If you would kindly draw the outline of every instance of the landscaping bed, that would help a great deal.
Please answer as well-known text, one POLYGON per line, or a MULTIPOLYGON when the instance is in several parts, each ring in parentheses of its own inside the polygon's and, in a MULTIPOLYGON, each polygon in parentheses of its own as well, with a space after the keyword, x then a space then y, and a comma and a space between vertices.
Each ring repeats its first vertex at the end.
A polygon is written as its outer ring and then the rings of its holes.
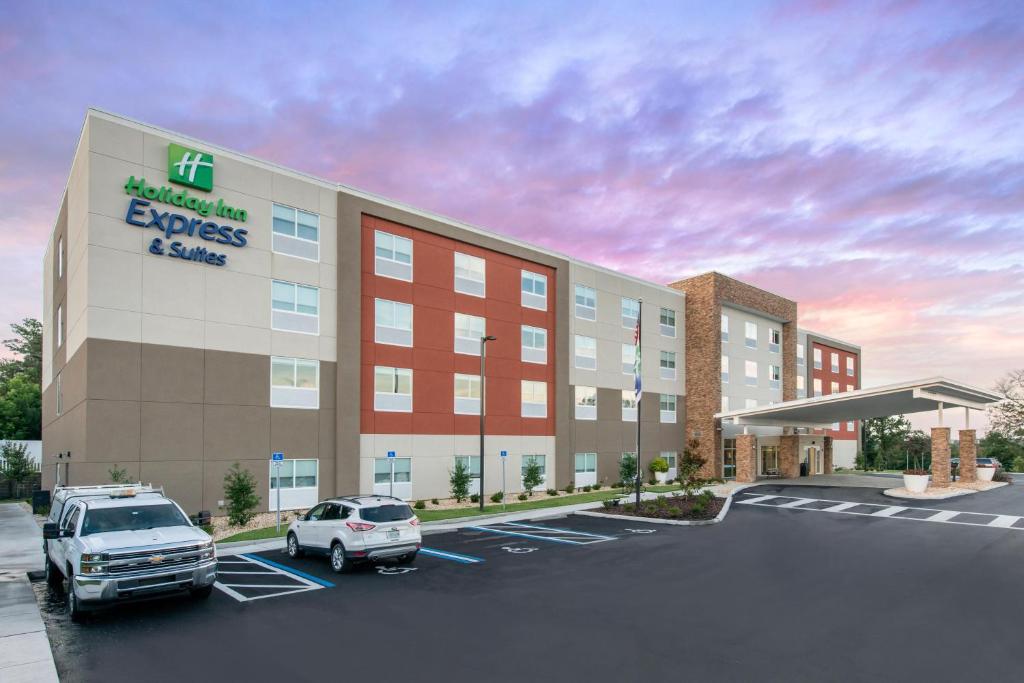
POLYGON ((660 496, 654 500, 641 501, 638 513, 635 503, 606 504, 602 512, 621 516, 686 521, 705 521, 714 519, 726 504, 726 499, 709 494, 689 497, 679 496, 660 496))

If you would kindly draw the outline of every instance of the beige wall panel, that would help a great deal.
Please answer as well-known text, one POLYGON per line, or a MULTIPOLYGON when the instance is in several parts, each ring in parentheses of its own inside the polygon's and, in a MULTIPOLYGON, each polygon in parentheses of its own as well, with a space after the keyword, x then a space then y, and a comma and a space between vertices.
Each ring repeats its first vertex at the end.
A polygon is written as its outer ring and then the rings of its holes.
POLYGON ((270 359, 266 356, 205 350, 205 394, 204 401, 209 404, 227 404, 269 407, 270 359))
POLYGON ((90 245, 134 253, 144 253, 154 237, 163 235, 154 229, 146 229, 128 224, 123 220, 123 216, 117 219, 98 214, 90 213, 87 219, 87 240, 90 245))
POLYGON ((86 407, 87 436, 86 441, 86 459, 91 462, 131 462, 139 460, 140 446, 140 404, 136 401, 87 400, 86 407))
POLYGON ((205 349, 210 350, 215 350, 249 354, 260 354, 270 356, 270 329, 266 328, 212 322, 206 321, 205 326, 205 349))
POLYGON ((220 268, 206 270, 205 312, 207 321, 264 328, 270 328, 270 283, 267 279, 245 274, 228 271, 220 268))
POLYGON ((203 460, 203 406, 195 403, 170 403, 142 402, 141 407, 141 460, 147 461, 203 460))
POLYGON ((319 192, 320 198, 319 211, 320 215, 333 218, 337 217, 337 200, 338 202, 337 192, 332 188, 320 187, 319 192))
POLYGON ((329 337, 320 335, 319 344, 320 348, 319 357, 322 362, 337 362, 337 339, 333 337, 329 337))
POLYGON ((275 202, 307 211, 319 214, 321 185, 303 181, 281 173, 271 173, 271 189, 270 198, 275 202))
POLYGON ((319 411, 278 408, 270 408, 270 443, 267 458, 271 452, 284 452, 287 459, 319 459, 319 411))
POLYGON ((204 447, 206 460, 241 460, 259 457, 266 459, 270 435, 270 408, 262 406, 218 405, 205 405, 204 410, 204 447))
POLYGON ((338 243, 337 232, 337 220, 329 216, 321 216, 320 223, 320 245, 321 250, 320 257, 320 261, 331 264, 337 264, 338 243))
POLYGON ((338 286, 337 272, 338 268, 336 265, 321 262, 319 265, 319 286, 323 288, 334 289, 338 286))
MULTIPOLYGON (((227 255, 227 264, 221 268, 229 271, 253 275, 265 278, 270 276, 272 255, 270 251, 253 248, 251 242, 243 248, 225 247, 221 250, 227 255)), ((250 232, 250 236, 255 232, 262 233, 264 229, 260 228, 250 232)))
MULTIPOLYGON (((270 197, 270 172, 251 163, 238 161, 225 154, 206 149, 200 144, 175 137, 173 140, 185 146, 213 153, 215 166, 214 183, 214 192, 220 192, 224 189, 231 190, 256 197, 270 197)), ((157 134, 145 133, 144 138, 144 164, 148 167, 147 174, 151 175, 155 171, 163 184, 167 182, 167 147, 172 138, 157 134)))
MULTIPOLYGON (((138 163, 132 163, 101 154, 89 153, 89 193, 88 208, 89 212, 102 215, 119 220, 123 220, 132 196, 124 192, 124 184, 132 175, 137 179, 145 176, 144 167, 138 163)), ((147 184, 152 183, 158 185, 166 182, 166 173, 159 179, 147 178, 147 184)), ((134 227, 126 224, 126 228, 134 227)))
POLYGON ((280 356, 311 359, 318 359, 320 355, 320 338, 316 335, 301 334, 289 332, 271 331, 271 355, 280 356))
POLYGON ((200 348, 185 348, 176 346, 147 344, 135 349, 141 349, 141 400, 148 401, 194 403, 202 403, 204 395, 204 351, 200 348))
POLYGON ((139 401, 141 345, 134 343, 93 339, 88 341, 87 384, 88 398, 121 401, 139 401))
POLYGON ((208 460, 203 464, 203 509, 208 509, 215 515, 226 515, 226 510, 218 505, 220 501, 224 501, 224 477, 233 464, 237 461, 243 469, 250 471, 254 476, 256 483, 255 491, 260 500, 258 509, 265 512, 268 507, 269 478, 269 456, 257 459, 253 458, 217 461, 208 460))
MULTIPOLYGON (((319 495, 321 499, 331 496, 355 492, 357 488, 353 487, 347 491, 336 490, 336 461, 335 417, 333 408, 319 410, 318 431, 318 450, 321 455, 319 463, 319 495)), ((355 473, 355 467, 351 467, 352 472, 355 473)))
POLYGON ((319 387, 320 391, 319 400, 319 406, 321 411, 326 410, 334 410, 336 403, 336 396, 337 390, 336 381, 337 365, 332 362, 321 361, 319 365, 319 387))
POLYGON ((205 323, 201 320, 158 315, 142 314, 141 321, 142 343, 201 349, 205 346, 205 323))
POLYGON ((90 338, 127 341, 141 343, 141 313, 129 311, 90 306, 87 314, 83 315, 83 320, 87 320, 86 335, 90 338))
MULTIPOLYGON (((312 261, 274 253, 271 261, 271 272, 274 279, 314 286, 319 286, 320 276, 319 263, 312 261)), ((324 251, 321 243, 321 257, 324 251)))
POLYGON ((203 509, 211 509, 203 505, 202 497, 204 465, 201 461, 144 461, 139 465, 142 483, 150 483, 156 486, 163 486, 166 494, 176 502, 189 516, 194 515, 203 509))
MULTIPOLYGON (((94 117, 89 120, 90 129, 89 150, 98 153, 139 164, 143 164, 143 147, 144 133, 136 129, 118 124, 101 118, 94 117)), ((163 164, 166 164, 166 152, 163 164)))
POLYGON ((89 246, 88 251, 89 266, 88 275, 88 306, 129 311, 140 311, 142 300, 142 255, 96 246, 89 246))
POLYGON ((145 313, 196 319, 204 319, 205 282, 207 269, 199 264, 184 263, 179 259, 153 256, 141 259, 141 310, 145 313))

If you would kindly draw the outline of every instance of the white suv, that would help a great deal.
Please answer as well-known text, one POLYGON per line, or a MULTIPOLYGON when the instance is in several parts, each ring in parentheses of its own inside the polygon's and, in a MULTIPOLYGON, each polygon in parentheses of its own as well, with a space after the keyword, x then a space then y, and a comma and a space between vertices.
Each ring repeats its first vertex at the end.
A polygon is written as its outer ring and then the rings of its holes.
POLYGON ((347 496, 328 499, 291 523, 287 535, 287 551, 290 557, 299 557, 307 551, 329 553, 332 570, 344 573, 355 564, 395 558, 402 564, 413 563, 421 544, 420 522, 407 503, 400 499, 387 496, 347 496))

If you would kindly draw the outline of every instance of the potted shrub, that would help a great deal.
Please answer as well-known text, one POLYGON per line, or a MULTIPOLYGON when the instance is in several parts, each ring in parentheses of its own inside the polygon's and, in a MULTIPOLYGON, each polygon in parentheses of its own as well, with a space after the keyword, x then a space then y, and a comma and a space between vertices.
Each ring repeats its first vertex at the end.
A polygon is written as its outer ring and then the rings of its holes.
POLYGON ((915 460, 914 467, 903 471, 904 488, 913 493, 923 493, 927 488, 929 481, 929 471, 922 468, 920 462, 915 460))
POLYGON ((649 468, 654 477, 655 481, 659 484, 663 484, 666 482, 667 474, 669 468, 667 461, 663 458, 659 457, 652 460, 649 464, 649 468))

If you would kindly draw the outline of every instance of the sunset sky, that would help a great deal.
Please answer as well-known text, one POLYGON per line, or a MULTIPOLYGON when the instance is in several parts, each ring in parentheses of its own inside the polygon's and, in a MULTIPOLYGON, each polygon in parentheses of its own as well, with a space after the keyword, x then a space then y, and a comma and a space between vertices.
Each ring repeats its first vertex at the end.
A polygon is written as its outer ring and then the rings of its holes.
POLYGON ((684 2, 562 3, 546 1, 510 3, 96 3, 0 2, 0 326, 42 312, 41 262, 87 106, 100 107, 661 283, 715 269, 799 301, 801 326, 862 345, 866 386, 941 374, 986 387, 1024 358, 1024 2, 684 2))

